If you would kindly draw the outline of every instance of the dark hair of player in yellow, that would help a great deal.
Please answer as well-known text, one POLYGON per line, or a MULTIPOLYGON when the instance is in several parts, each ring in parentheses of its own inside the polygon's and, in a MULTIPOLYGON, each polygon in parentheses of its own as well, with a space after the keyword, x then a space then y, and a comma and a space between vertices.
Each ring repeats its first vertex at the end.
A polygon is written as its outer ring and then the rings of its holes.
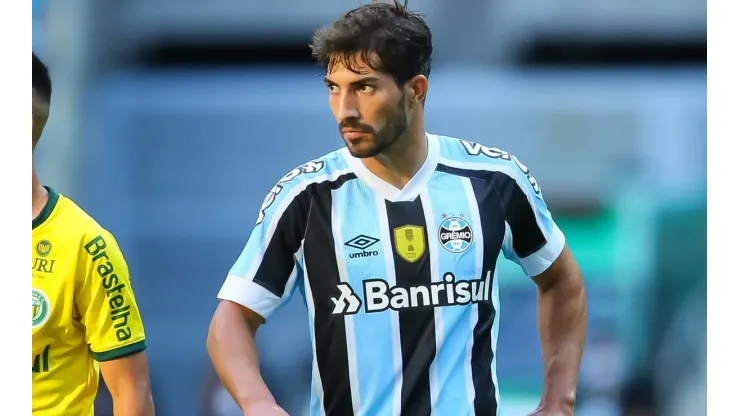
POLYGON ((52 90, 52 84, 47 66, 41 61, 35 53, 33 53, 32 82, 32 110, 33 118, 32 141, 32 149, 35 149, 36 145, 39 140, 49 116, 50 103, 52 90))

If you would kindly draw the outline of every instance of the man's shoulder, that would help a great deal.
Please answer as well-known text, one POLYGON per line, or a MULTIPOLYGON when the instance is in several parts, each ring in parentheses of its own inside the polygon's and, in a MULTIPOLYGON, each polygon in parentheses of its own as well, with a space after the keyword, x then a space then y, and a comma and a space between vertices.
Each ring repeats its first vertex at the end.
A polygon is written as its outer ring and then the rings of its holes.
POLYGON ((335 181, 344 175, 351 173, 351 170, 344 154, 344 149, 338 149, 324 155, 310 160, 295 167, 278 179, 277 184, 284 188, 293 188, 297 187, 304 188, 313 183, 328 182, 335 181))
POLYGON ((296 201, 305 201, 311 193, 306 191, 313 185, 336 182, 353 173, 341 148, 322 156, 311 160, 295 167, 281 177, 270 190, 267 194, 260 208, 256 225, 260 224, 268 217, 281 217, 289 205, 296 201))
POLYGON ((528 182, 535 194, 540 194, 540 189, 536 180, 532 175, 529 168, 525 165, 514 155, 498 147, 468 140, 438 135, 440 144, 440 157, 439 164, 451 171, 464 172, 465 175, 493 178, 491 173, 502 174, 526 189, 531 189, 525 184, 528 182))
POLYGON ((466 139, 437 135, 440 146, 440 163, 454 165, 458 167, 468 167, 472 169, 499 170, 496 168, 511 165, 516 159, 511 153, 492 144, 486 144, 466 139))
POLYGON ((60 208, 59 222, 63 225, 60 228, 64 234, 75 239, 80 239, 88 241, 98 236, 104 237, 107 239, 113 239, 112 234, 107 230, 93 217, 73 200, 64 195, 60 194, 59 202, 60 208))

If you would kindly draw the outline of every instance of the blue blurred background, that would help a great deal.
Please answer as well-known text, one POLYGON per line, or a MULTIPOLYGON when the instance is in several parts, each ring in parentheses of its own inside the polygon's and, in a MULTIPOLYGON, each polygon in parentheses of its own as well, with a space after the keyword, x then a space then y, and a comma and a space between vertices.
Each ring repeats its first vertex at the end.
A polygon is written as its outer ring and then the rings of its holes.
MULTIPOLYGON (((588 343, 583 360, 577 415, 704 415, 706 405, 706 4, 699 0, 631 2, 620 0, 410 0, 412 8, 424 12, 433 31, 435 48, 426 115, 427 130, 501 147, 519 156, 534 172, 585 273, 590 308, 588 343)), ((275 1, 197 0, 34 0, 34 50, 49 64, 54 82, 53 112, 35 159, 42 180, 74 199, 117 236, 127 258, 147 330, 152 380, 158 416, 224 416, 240 414, 213 375, 204 344, 218 289, 249 235, 260 201, 276 180, 294 166, 342 145, 327 103, 326 91, 307 47, 313 30, 359 4, 358 0, 275 1)), ((536 330, 536 289, 517 267, 506 262, 500 269, 502 317, 498 361, 504 416, 523 415, 537 404, 541 387, 541 361, 536 330)), ((311 358, 305 306, 298 295, 258 332, 264 376, 280 403, 293 415, 306 415, 311 358)), ((97 415, 111 415, 109 397, 102 388, 97 415)))

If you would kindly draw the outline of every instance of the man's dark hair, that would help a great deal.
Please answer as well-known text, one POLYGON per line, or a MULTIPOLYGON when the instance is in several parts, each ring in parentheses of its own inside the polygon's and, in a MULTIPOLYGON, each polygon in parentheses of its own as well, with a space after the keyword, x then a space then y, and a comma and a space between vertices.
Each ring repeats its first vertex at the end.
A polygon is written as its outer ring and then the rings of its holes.
POLYGON ((37 93, 39 97, 44 99, 48 103, 50 103, 52 90, 52 84, 47 66, 39 59, 35 53, 33 53, 33 61, 32 84, 33 90, 37 93))
POLYGON ((311 46, 312 54, 327 71, 331 71, 333 66, 340 63, 355 73, 359 64, 365 63, 375 70, 390 74, 399 86, 417 75, 422 74, 428 77, 431 69, 432 39, 431 32, 420 13, 408 11, 407 1, 401 2, 394 0, 392 4, 375 2, 363 5, 350 11, 331 24, 320 29, 315 33, 311 46), (361 61, 357 63, 354 59, 355 54, 359 54, 361 61), (371 54, 376 54, 379 61, 371 60, 371 54))

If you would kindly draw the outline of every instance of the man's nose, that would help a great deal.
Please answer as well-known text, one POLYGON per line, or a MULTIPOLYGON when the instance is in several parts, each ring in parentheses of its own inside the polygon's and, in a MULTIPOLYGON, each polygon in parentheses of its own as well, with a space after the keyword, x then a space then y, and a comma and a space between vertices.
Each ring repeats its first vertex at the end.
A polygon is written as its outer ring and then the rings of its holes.
POLYGON ((354 94, 342 93, 340 100, 339 113, 338 111, 337 117, 340 122, 346 119, 354 118, 359 120, 360 116, 356 98, 354 94))

